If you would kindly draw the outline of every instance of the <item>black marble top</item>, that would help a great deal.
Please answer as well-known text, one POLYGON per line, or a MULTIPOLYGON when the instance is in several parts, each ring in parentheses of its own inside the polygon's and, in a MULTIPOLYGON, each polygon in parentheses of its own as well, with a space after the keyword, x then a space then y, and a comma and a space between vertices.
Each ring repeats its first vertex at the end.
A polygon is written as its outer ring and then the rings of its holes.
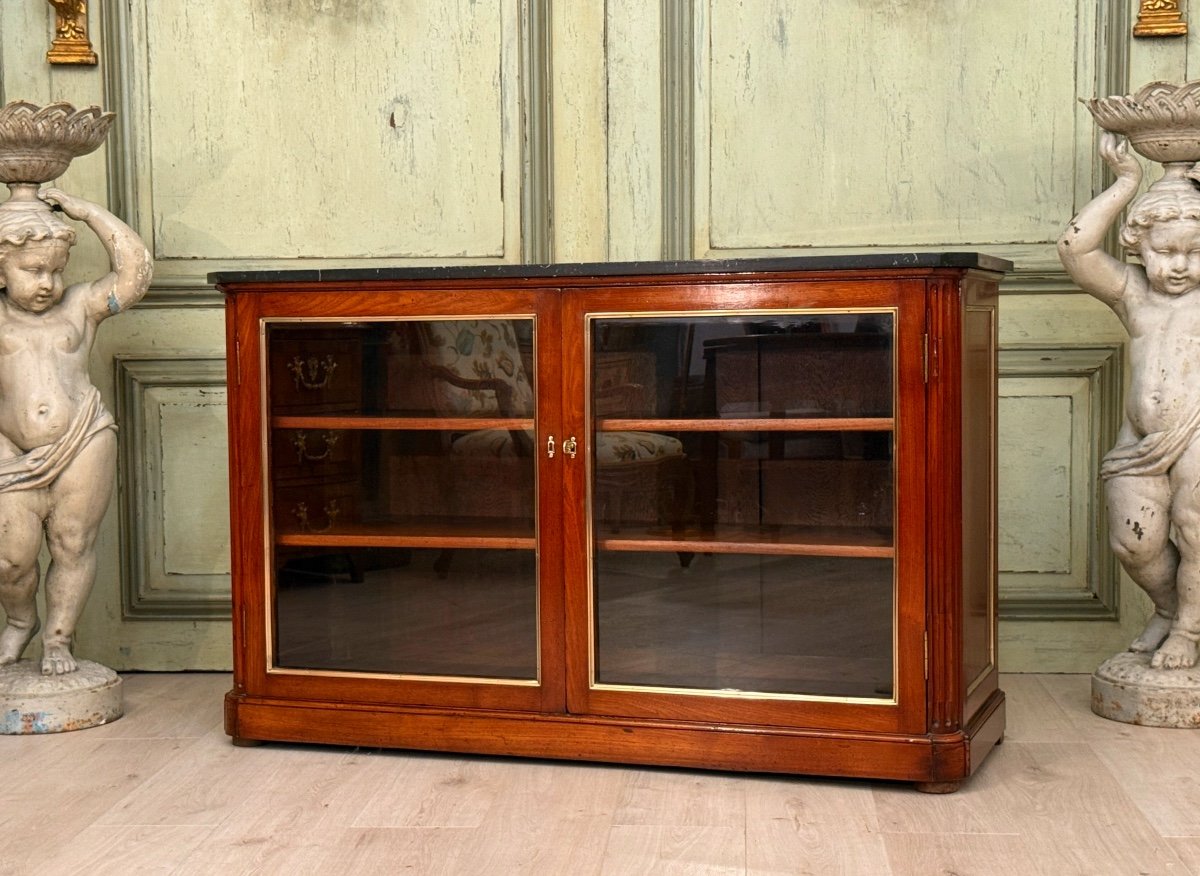
POLYGON ((215 284, 290 282, 351 282, 395 280, 455 280, 501 278, 539 278, 636 275, 670 275, 677 274, 827 271, 896 268, 930 269, 935 268, 973 268, 997 272, 1010 272, 1014 265, 1009 261, 977 252, 912 252, 716 260, 531 264, 503 264, 403 267, 221 271, 208 274, 208 282, 215 284))

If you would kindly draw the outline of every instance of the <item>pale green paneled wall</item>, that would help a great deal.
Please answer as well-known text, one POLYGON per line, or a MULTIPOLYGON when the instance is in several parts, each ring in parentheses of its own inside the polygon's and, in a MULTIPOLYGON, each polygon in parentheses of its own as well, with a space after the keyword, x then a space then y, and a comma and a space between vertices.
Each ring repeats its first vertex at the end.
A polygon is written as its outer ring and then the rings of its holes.
MULTIPOLYGON (((214 0, 204 3, 92 0, 91 27, 101 66, 70 69, 46 64, 53 10, 39 0, 0 3, 0 97, 104 104, 122 115, 108 149, 75 163, 62 185, 125 214, 154 248, 157 273, 151 296, 138 310, 104 324, 92 368, 106 399, 123 413, 121 495, 104 526, 101 575, 81 636, 86 655, 124 669, 228 666, 227 543, 220 301, 203 282, 208 270, 324 263, 348 265, 713 257, 874 249, 981 249, 1016 261, 1002 301, 1001 559, 1007 613, 1001 633, 1005 669, 1088 671, 1124 643, 1145 613, 1144 599, 1116 571, 1096 530, 1102 521, 1092 472, 1109 439, 1124 373, 1124 335, 1108 310, 1074 291, 1057 263, 1052 243, 1068 217, 1102 182, 1090 119, 1075 97, 1120 91, 1154 78, 1185 79, 1198 38, 1134 41, 1129 35, 1136 3, 1026 0, 884 0, 868 3, 767 0, 596 0, 458 0, 433 4, 332 0, 214 0)), ((85 234, 69 269, 79 277, 103 270, 101 250, 85 234)))
POLYGON ((156 255, 172 277, 199 276, 197 268, 219 264, 321 258, 347 263, 366 259, 519 260, 522 236, 523 85, 534 78, 521 69, 523 21, 519 2, 408 4, 290 2, 227 0, 175 7, 135 0, 120 9, 117 41, 130 73, 115 96, 134 125, 126 150, 127 173, 135 186, 141 231, 152 236, 156 255))
POLYGON ((274 0, 211 0, 167 9, 160 3, 131 4, 145 17, 144 41, 133 46, 136 69, 144 72, 138 159, 153 193, 155 252, 168 259, 457 257, 477 260, 504 257, 519 241, 519 123, 516 4, 460 2, 384 4, 281 4, 274 0), (254 193, 231 208, 230 192, 254 193), (172 46, 184 51, 151 51, 172 46))
POLYGON ((1026 2, 919 4, 862 4, 858 14, 847 14, 847 5, 764 2, 711 3, 707 63, 709 144, 708 244, 717 250, 790 247, 909 246, 1015 243, 1040 244, 1057 233, 1057 208, 1074 190, 1076 58, 1073 51, 1075 29, 1092 25, 1082 13, 1097 4, 1026 2), (1037 17, 1036 29, 1010 26, 1037 17), (1012 62, 1022 58, 1040 60, 1037 66, 1012 62))

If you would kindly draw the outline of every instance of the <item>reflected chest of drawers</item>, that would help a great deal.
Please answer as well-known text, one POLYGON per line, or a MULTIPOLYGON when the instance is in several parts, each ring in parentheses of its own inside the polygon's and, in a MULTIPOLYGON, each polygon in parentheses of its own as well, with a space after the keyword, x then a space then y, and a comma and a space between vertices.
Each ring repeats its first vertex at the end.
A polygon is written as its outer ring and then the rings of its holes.
POLYGON ((706 262, 219 273, 211 278, 227 296, 235 670, 225 727, 235 741, 293 741, 903 780, 929 791, 951 790, 974 771, 1004 731, 1004 710, 996 666, 996 289, 1008 263, 969 252, 706 262))

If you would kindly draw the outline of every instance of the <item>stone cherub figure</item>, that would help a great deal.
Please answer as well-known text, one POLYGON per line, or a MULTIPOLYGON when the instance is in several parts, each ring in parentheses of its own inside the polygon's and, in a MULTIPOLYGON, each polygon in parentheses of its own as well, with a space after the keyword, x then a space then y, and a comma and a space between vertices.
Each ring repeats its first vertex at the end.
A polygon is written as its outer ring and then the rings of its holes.
POLYGON ((1130 646, 1131 651, 1150 653, 1152 668, 1173 669, 1195 666, 1200 636, 1200 187, 1187 176, 1189 165, 1167 165, 1166 175, 1135 199, 1143 175, 1124 138, 1106 130, 1100 140, 1100 154, 1118 176, 1114 184, 1081 209, 1058 240, 1058 252, 1067 271, 1081 288, 1111 307, 1129 332, 1132 376, 1117 444, 1105 458, 1101 471, 1110 518, 1110 544, 1127 572, 1149 595, 1156 609, 1145 629, 1130 646), (1122 244, 1140 259, 1141 265, 1124 263, 1103 251, 1103 238, 1127 205, 1130 209, 1120 235, 1122 244))
POLYGON ((40 627, 35 599, 40 575, 38 559, 44 532, 50 560, 45 579, 46 618, 41 669, 46 676, 71 672, 78 666, 71 652, 76 625, 95 579, 97 532, 111 496, 116 453, 115 424, 87 373, 89 355, 99 322, 139 301, 148 289, 152 271, 151 255, 135 232, 104 208, 51 187, 37 194, 44 203, 0 205, 0 601, 7 618, 0 635, 0 665, 15 663, 40 627), (56 204, 70 218, 84 222, 99 237, 111 260, 111 271, 99 279, 64 288, 63 275, 75 230, 47 208, 56 204))

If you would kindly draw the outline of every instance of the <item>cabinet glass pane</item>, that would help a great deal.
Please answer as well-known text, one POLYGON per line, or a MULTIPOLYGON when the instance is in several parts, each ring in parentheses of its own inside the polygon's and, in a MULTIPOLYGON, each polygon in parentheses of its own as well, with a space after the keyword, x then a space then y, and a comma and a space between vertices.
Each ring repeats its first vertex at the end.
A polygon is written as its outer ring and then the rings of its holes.
POLYGON ((466 431, 335 428, 319 429, 275 428, 272 433, 271 497, 276 538, 397 536, 421 534, 448 538, 481 535, 533 538, 534 532, 534 458, 525 451, 519 456, 510 450, 515 443, 530 441, 523 429, 514 437, 508 430, 492 429, 466 431))
POLYGON ((686 571, 672 554, 599 552, 595 558, 596 614, 595 680, 598 684, 861 698, 891 698, 893 693, 893 573, 891 560, 881 559, 711 554, 696 557, 686 571))
POLYGON ((274 415, 300 415, 325 412, 382 416, 529 417, 533 415, 532 363, 534 324, 528 317, 478 320, 276 321, 267 326, 267 360, 269 407, 274 415))
POLYGON ((507 679, 537 678, 535 558, 533 551, 330 548, 308 549, 290 548, 276 551, 275 588, 275 666, 285 668, 507 679))
POLYGON ((274 653, 279 667, 527 680, 537 678, 536 482, 532 442, 535 420, 532 373, 533 319, 304 321, 270 323, 267 329, 269 499, 275 575, 274 653))
POLYGON ((595 318, 590 321, 592 349, 592 405, 595 416, 645 417, 730 418, 781 416, 804 417, 887 417, 892 413, 892 341, 894 317, 890 311, 841 313, 816 312, 649 318, 595 318))
POLYGON ((590 503, 592 542, 593 663, 595 684, 839 697, 891 698, 894 672, 894 312, 871 311, 592 318, 589 322, 590 503))

